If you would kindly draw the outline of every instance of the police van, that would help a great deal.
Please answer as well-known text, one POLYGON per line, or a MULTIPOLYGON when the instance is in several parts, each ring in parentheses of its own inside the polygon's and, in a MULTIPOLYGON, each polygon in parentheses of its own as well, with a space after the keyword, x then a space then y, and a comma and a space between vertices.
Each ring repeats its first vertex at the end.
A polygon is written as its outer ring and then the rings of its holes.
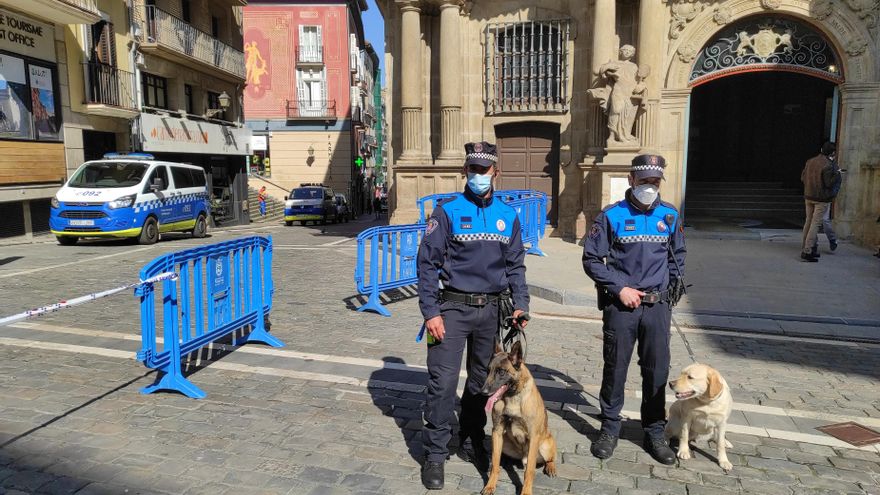
POLYGON ((323 225, 330 221, 337 221, 336 199, 333 190, 324 184, 316 183, 302 183, 299 187, 292 190, 289 196, 285 196, 284 220, 287 226, 291 226, 294 221, 299 221, 304 226, 308 220, 314 223, 319 222, 323 225))
POLYGON ((154 156, 144 153, 108 153, 100 160, 90 161, 81 165, 51 201, 50 229, 61 245, 74 245, 82 237, 95 237, 136 238, 143 245, 157 242, 160 233, 176 231, 191 232, 195 238, 205 237, 207 230, 207 219, 210 212, 206 175, 202 167, 154 160, 154 156))

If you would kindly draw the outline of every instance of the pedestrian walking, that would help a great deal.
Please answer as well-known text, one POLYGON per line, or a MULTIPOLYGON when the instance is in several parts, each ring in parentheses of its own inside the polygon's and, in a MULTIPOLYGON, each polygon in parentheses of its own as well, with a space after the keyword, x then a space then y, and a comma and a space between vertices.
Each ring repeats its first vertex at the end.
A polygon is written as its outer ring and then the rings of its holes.
POLYGON ((596 283, 600 307, 603 311, 603 374, 600 392, 601 428, 599 436, 591 445, 591 454, 601 459, 611 458, 621 431, 620 413, 623 408, 625 381, 636 342, 642 379, 641 423, 645 433, 644 448, 657 461, 669 465, 674 463, 675 455, 664 438, 665 418, 665 390, 670 362, 670 333, 671 307, 678 301, 683 287, 683 270, 686 251, 680 215, 676 208, 660 199, 659 188, 666 164, 664 158, 658 155, 639 155, 633 159, 625 199, 608 206, 598 215, 584 240, 583 265, 586 274, 596 283))
POLYGON ((833 163, 836 155, 836 145, 830 141, 823 144, 819 154, 807 160, 801 175, 801 179, 804 185, 804 193, 806 217, 803 229, 801 259, 808 262, 817 262, 818 258, 813 251, 818 246, 818 230, 824 219, 831 202, 837 194, 834 189, 835 183, 839 191, 840 171, 833 163))
POLYGON ((484 409, 488 397, 481 394, 494 348, 499 321, 499 300, 508 289, 512 298, 515 318, 528 311, 529 299, 525 276, 524 251, 519 220, 514 209, 493 197, 493 178, 498 175, 496 147, 488 142, 466 143, 464 172, 467 176, 467 185, 461 195, 435 207, 426 225, 426 231, 418 252, 419 304, 428 334, 427 365, 429 376, 422 434, 425 456, 421 477, 424 487, 433 490, 442 489, 444 482, 444 464, 448 457, 455 398, 463 354, 467 347, 467 379, 460 403, 459 436, 462 446, 469 438, 473 451, 472 462, 485 464, 484 429, 487 419, 484 409))
MULTIPOLYGON (((833 228, 832 221, 835 208, 834 200, 839 193, 842 183, 842 174, 843 170, 839 168, 838 162, 834 158, 832 165, 834 173, 834 180, 831 186, 832 199, 822 219, 821 230, 826 236, 829 242, 829 248, 832 253, 837 249, 838 243, 838 238, 833 228)), ((813 247, 811 254, 817 258, 821 257, 818 251, 818 234, 817 236, 817 242, 813 247)))
POLYGON ((381 199, 377 192, 377 193, 374 198, 372 203, 376 221, 377 220, 380 219, 381 215, 381 199))
POLYGON ((261 218, 266 216, 266 187, 262 186, 258 193, 258 197, 260 213, 261 218))

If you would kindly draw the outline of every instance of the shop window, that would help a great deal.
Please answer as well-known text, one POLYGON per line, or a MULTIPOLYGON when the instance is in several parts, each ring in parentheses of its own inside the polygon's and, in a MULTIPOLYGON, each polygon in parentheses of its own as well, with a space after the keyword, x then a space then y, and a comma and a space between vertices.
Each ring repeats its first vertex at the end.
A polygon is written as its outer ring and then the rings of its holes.
POLYGON ((57 77, 57 67, 53 64, 34 61, 30 58, 0 53, 0 138, 10 139, 60 141, 61 117, 56 87, 57 77))
POLYGON ((142 90, 145 106, 164 109, 168 109, 167 92, 167 79, 147 73, 142 73, 142 90))

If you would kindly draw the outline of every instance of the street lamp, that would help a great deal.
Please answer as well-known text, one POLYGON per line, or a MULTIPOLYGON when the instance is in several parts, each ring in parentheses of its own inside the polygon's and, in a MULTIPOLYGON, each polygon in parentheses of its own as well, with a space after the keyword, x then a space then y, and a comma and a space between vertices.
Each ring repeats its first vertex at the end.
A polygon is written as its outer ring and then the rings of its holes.
POLYGON ((205 115, 206 118, 211 118, 220 113, 225 112, 229 107, 231 102, 231 98, 224 90, 218 97, 218 102, 221 108, 211 108, 206 110, 205 115))

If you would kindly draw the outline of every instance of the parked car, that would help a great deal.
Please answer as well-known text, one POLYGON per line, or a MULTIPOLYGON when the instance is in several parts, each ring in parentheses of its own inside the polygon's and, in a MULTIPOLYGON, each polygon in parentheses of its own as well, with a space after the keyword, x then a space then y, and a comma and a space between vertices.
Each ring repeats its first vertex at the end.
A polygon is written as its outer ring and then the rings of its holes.
POLYGON ((334 192, 331 188, 322 184, 310 183, 304 183, 299 187, 293 189, 289 196, 285 197, 284 221, 287 226, 292 225, 294 221, 299 221, 303 226, 308 222, 326 224, 328 220, 336 220, 337 210, 334 192))
POLYGON ((352 213, 348 202, 344 194, 340 193, 336 193, 335 196, 336 207, 337 211, 336 219, 336 223, 347 222, 351 219, 352 213))

